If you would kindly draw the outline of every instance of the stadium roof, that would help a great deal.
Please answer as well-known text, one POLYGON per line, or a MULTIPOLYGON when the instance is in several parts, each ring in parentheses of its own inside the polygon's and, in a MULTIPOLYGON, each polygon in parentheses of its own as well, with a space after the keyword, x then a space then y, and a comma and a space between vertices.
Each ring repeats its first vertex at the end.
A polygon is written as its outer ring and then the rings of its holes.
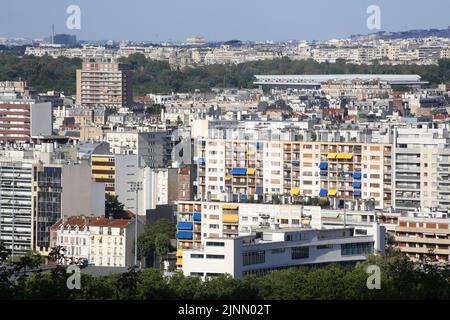
POLYGON ((354 80, 371 81, 379 80, 390 84, 407 85, 414 85, 428 83, 420 80, 422 78, 418 75, 410 74, 406 75, 384 74, 335 74, 319 75, 315 75, 255 75, 256 80, 253 84, 264 85, 316 85, 316 86, 329 81, 350 81, 354 80))

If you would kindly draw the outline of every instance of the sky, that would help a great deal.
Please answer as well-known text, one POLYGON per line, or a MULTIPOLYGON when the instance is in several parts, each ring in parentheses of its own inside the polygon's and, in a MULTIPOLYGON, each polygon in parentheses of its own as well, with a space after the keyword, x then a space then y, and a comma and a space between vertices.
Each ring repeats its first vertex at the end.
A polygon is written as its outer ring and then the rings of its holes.
POLYGON ((289 40, 323 40, 348 37, 353 34, 368 34, 378 30, 368 30, 366 22, 370 14, 366 12, 368 5, 379 5, 381 14, 381 31, 401 31, 413 29, 446 28, 450 25, 450 0, 270 0, 88 0, 3 0, 0 4, 0 37, 44 38, 51 34, 51 25, 55 24, 55 32, 74 34, 81 40, 122 40, 162 42, 167 41, 179 42, 192 35, 202 36, 208 41, 242 40, 259 41, 272 40, 276 41, 289 40), (81 16, 80 30, 71 30, 67 28, 66 21, 71 15, 65 12, 70 5, 79 5, 81 16))

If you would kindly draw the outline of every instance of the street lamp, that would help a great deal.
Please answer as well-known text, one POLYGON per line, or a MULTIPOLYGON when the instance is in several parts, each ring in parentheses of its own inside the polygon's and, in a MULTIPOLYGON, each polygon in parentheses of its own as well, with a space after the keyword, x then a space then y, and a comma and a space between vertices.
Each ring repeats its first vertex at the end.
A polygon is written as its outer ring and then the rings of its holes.
POLYGON ((136 198, 135 227, 135 250, 134 265, 137 266, 137 250, 138 242, 137 244, 138 226, 138 211, 139 201, 138 199, 139 191, 143 189, 143 187, 142 182, 138 181, 140 182, 131 182, 131 192, 135 192, 136 194, 136 198))

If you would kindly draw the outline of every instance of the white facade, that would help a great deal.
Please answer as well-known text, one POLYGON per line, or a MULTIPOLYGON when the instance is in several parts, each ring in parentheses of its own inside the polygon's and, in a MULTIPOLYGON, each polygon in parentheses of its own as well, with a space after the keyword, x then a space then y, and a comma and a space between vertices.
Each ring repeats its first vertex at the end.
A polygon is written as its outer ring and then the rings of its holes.
POLYGON ((353 228, 325 230, 303 229, 296 228, 292 229, 261 230, 259 235, 242 236, 230 239, 222 238, 207 238, 202 249, 183 250, 183 262, 182 271, 187 276, 212 277, 222 274, 228 274, 241 279, 244 275, 251 274, 260 275, 275 270, 304 265, 316 265, 332 263, 352 263, 365 260, 367 254, 374 253, 384 254, 384 229, 379 226, 382 238, 373 236, 353 236, 353 228))
POLYGON ((447 129, 432 129, 425 127, 423 128, 399 128, 395 131, 396 139, 396 143, 394 148, 395 160, 395 166, 393 166, 393 178, 395 179, 393 197, 394 208, 398 210, 414 210, 425 211, 434 208, 446 210, 450 204, 450 184, 449 180, 450 172, 450 139, 447 129))
MULTIPOLYGON (((53 245, 61 246, 66 249, 64 254, 68 260, 64 262, 66 264, 72 260, 76 262, 80 259, 86 259, 89 264, 97 266, 120 267, 128 267, 134 265, 135 220, 109 219, 102 217, 90 217, 78 216, 67 219, 58 221, 52 228, 56 234, 53 245)), ((138 236, 143 230, 143 226, 142 219, 139 219, 138 228, 138 236)))

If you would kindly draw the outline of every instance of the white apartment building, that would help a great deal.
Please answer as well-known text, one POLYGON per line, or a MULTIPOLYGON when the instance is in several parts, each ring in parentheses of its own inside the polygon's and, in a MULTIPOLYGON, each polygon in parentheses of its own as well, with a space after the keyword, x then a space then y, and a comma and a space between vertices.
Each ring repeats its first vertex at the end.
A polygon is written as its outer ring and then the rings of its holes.
POLYGON ((133 154, 138 156, 148 167, 163 167, 167 156, 167 144, 168 140, 166 131, 161 131, 141 132, 134 130, 125 130, 123 127, 115 131, 108 131, 104 133, 104 140, 110 144, 110 152, 113 154, 133 154))
POLYGON ((32 250, 32 193, 33 167, 35 163, 32 159, 27 160, 23 158, 23 152, 17 151, 0 157, 0 239, 11 252, 13 258, 26 253, 32 250))
POLYGON ((391 206, 391 164, 392 148, 391 144, 354 142, 346 138, 344 142, 279 140, 223 139, 198 139, 196 145, 198 169, 197 189, 199 198, 205 200, 245 201, 249 199, 270 198, 274 195, 282 195, 294 197, 320 197, 327 198, 335 208, 346 202, 368 199, 374 199, 376 208, 383 209, 391 206))
MULTIPOLYGON (((66 219, 62 219, 52 226, 52 246, 63 246, 66 250, 65 255, 70 260, 63 262, 78 261, 82 259, 87 259, 88 263, 97 266, 120 267, 128 267, 134 265, 134 253, 133 246, 135 235, 135 219, 126 220, 122 219, 109 219, 102 217, 93 217, 77 216, 66 219)), ((143 231, 143 225, 140 218, 138 225, 138 235, 143 231)))
POLYGON ((395 209, 403 211, 410 210, 424 211, 435 208, 445 210, 447 210, 450 204, 450 144, 448 130, 444 128, 428 128, 428 124, 412 128, 397 128, 394 133, 396 143, 394 147, 394 158, 395 165, 392 166, 394 182, 393 205, 395 209))
POLYGON ((205 239, 228 238, 251 234, 254 230, 262 228, 298 228, 331 229, 351 226, 354 230, 354 234, 358 236, 373 236, 375 232, 375 226, 379 222, 391 230, 397 221, 388 214, 377 213, 369 207, 354 208, 350 210, 342 210, 322 209, 317 206, 309 206, 286 204, 242 203, 195 201, 179 201, 177 216, 177 258, 177 265, 182 267, 183 261, 182 257, 184 249, 198 249, 204 246, 205 239))
POLYGON ((376 233, 372 236, 354 236, 352 228, 345 228, 324 230, 296 228, 264 229, 255 230, 251 235, 228 238, 205 238, 202 248, 183 250, 182 258, 183 262, 182 270, 185 276, 197 276, 204 279, 224 274, 229 274, 234 277, 241 278, 246 275, 263 275, 271 271, 308 265, 322 265, 332 263, 354 263, 365 260, 367 254, 384 254, 384 228, 379 226, 376 233))
POLYGON ((96 215, 104 214, 104 185, 95 183, 91 178, 89 165, 86 161, 77 162, 70 154, 76 155, 75 147, 53 149, 53 145, 42 144, 39 149, 24 148, 17 150, 7 148, 0 150, 0 237, 14 253, 20 255, 32 250, 47 252, 49 248, 50 236, 50 227, 60 218, 84 213, 96 215))
POLYGON ((155 209, 157 205, 163 205, 172 204, 176 201, 178 189, 177 190, 178 182, 177 183, 178 178, 177 169, 169 168, 152 168, 147 167, 139 169, 142 177, 143 185, 142 191, 139 194, 140 199, 139 210, 139 214, 146 216, 145 215, 147 210, 155 209))

